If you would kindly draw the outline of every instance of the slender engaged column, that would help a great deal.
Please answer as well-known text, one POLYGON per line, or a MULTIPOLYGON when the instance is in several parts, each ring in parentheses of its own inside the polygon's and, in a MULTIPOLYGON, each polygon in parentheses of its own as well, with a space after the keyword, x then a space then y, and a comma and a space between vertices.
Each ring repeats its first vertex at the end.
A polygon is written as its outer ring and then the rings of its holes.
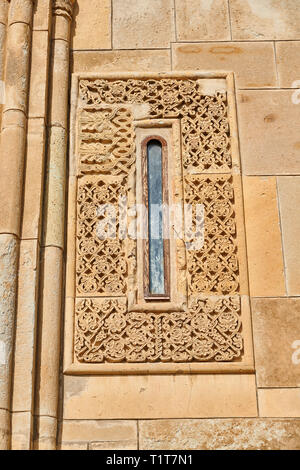
POLYGON ((66 165, 69 80, 69 60, 70 32, 74 0, 53 0, 53 20, 52 57, 50 87, 50 116, 48 126, 48 153, 45 202, 44 207, 44 221, 42 259, 41 300, 39 338, 40 361, 37 385, 38 395, 37 424, 38 436, 37 449, 55 449, 56 445, 57 421, 59 390, 59 381, 61 342, 62 293, 63 271, 64 241, 65 207, 66 165))
POLYGON ((4 412, 11 412, 11 397, 13 350, 15 327, 16 297, 18 272, 19 242, 21 226, 24 173, 26 129, 27 125, 27 111, 30 53, 32 29, 32 21, 34 0, 11 0, 8 15, 5 66, 4 78, 6 91, 1 126, 0 167, 0 407, 2 411, 0 415, 1 449, 8 449, 10 445, 10 420, 4 412))
POLYGON ((1 123, 3 106, 5 97, 4 82, 4 73, 5 51, 6 35, 7 21, 8 7, 9 3, 8 0, 0 0, 0 130, 1 128, 1 123))

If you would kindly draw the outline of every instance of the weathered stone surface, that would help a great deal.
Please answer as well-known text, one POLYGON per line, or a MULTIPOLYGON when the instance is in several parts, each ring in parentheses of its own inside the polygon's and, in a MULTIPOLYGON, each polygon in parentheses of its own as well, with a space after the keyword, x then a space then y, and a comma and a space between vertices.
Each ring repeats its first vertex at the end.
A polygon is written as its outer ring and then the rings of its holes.
POLYGON ((37 430, 36 435, 35 433, 34 448, 36 450, 51 450, 56 449, 56 443, 57 421, 55 418, 47 416, 41 416, 36 418, 37 430))
POLYGON ((170 50, 164 50, 154 51, 152 50, 134 50, 130 51, 99 51, 74 52, 72 55, 73 61, 73 72, 113 72, 118 71, 122 72, 127 71, 169 71, 171 67, 170 50))
POLYGON ((257 416, 256 401, 256 392, 254 375, 224 375, 219 375, 135 376, 120 377, 116 376, 90 377, 77 377, 65 376, 64 381, 64 419, 118 419, 202 417, 253 416, 257 416), (188 395, 190 400, 185 400, 188 395))
MULTIPOLYGON (((289 388, 285 389, 258 389, 258 398, 260 417, 300 417, 300 388, 289 388)), ((298 367, 300 368, 300 364, 298 367)), ((300 386, 300 380, 299 383, 300 386)))
POLYGON ((8 29, 6 70, 5 74, 6 90, 6 96, 5 109, 18 109, 26 113, 27 109, 28 91, 28 84, 29 80, 28 73, 28 68, 30 56, 31 28, 26 23, 13 23, 8 29))
POLYGON ((11 378, 9 374, 12 362, 13 346, 13 328, 15 320, 16 293, 17 279, 17 265, 19 248, 17 239, 13 235, 7 234, 0 234, 0 409, 8 409, 10 404, 11 392, 10 382, 11 378))
MULTIPOLYGON (((8 445, 10 438, 10 421, 11 417, 9 412, 7 410, 1 409, 0 410, 0 450, 6 450, 8 449, 8 445)), ((1 386, 1 381, 0 383, 0 388, 1 386)))
POLYGON ((22 210, 22 197, 23 177, 24 161, 26 128, 26 119, 22 111, 18 111, 10 110, 5 112, 2 118, 1 148, 0 163, 1 167, 0 176, 0 199, 1 203, 0 220, 0 232, 5 233, 12 233, 18 236, 20 235, 20 225, 22 210))
POLYGON ((215 41, 222 40, 230 40, 230 30, 228 6, 227 0, 175 0, 176 12, 177 38, 180 41, 194 41, 211 40, 215 41))
POLYGON ((283 242, 283 247, 286 276, 287 291, 288 295, 293 296, 300 295, 300 274, 299 251, 300 216, 300 213, 298 209, 300 205, 300 177, 295 177, 283 176, 277 178, 278 190, 280 209, 281 223, 283 242))
POLYGON ((47 210, 45 217, 45 245, 50 247, 50 245, 63 248, 64 244, 64 228, 65 222, 62 216, 65 204, 65 187, 66 183, 65 179, 66 163, 66 146, 67 142, 66 131, 62 127, 54 126, 50 128, 49 147, 49 159, 47 175, 47 181, 48 181, 46 198, 47 210))
POLYGON ((73 37, 71 45, 73 49, 111 49, 111 0, 90 0, 78 0, 74 10, 75 21, 73 23, 73 37))
POLYGON ((249 276, 250 292, 250 296, 280 296, 285 295, 285 290, 284 269, 282 251, 277 195, 276 177, 244 177, 243 179, 245 214, 246 235, 247 245, 249 276))
POLYGON ((293 363, 293 359, 297 354, 297 350, 293 347, 295 342, 300 340, 300 299, 253 299, 252 303, 253 325, 254 346, 257 377, 257 383, 259 387, 298 387, 300 384, 300 364, 293 363))
POLYGON ((44 118, 39 119, 29 119, 28 123, 27 142, 27 152, 25 176, 25 186, 23 208, 22 233, 22 238, 27 239, 40 238, 42 214, 43 191, 44 185, 45 150, 46 132, 44 118))
POLYGON ((232 43, 224 42, 222 43, 180 44, 172 44, 173 65, 173 69, 182 70, 221 71, 231 71, 235 72, 237 80, 237 86, 240 88, 249 87, 253 88, 258 87, 269 87, 276 86, 276 75, 274 51, 273 44, 264 42, 258 43, 252 43, 248 42, 242 43, 238 42, 232 43))
POLYGON ((41 288, 42 294, 42 303, 41 330, 41 334, 40 338, 41 344, 38 381, 39 385, 39 414, 46 416, 56 416, 59 385, 59 376, 58 372, 60 361, 60 351, 61 311, 62 280, 63 272, 63 255, 62 250, 56 247, 51 246, 43 249, 42 268, 43 267, 41 288))
POLYGON ((300 41, 281 41, 275 43, 276 49, 277 66, 278 70, 279 80, 279 86, 282 88, 288 88, 296 86, 299 88, 300 86, 300 63, 296 59, 300 54, 300 41), (297 85, 294 85, 294 81, 298 81, 297 85))
POLYGON ((33 4, 33 0, 12 0, 10 3, 9 13, 8 18, 8 24, 11 25, 14 23, 25 23, 31 26, 32 20, 33 4))
POLYGON ((12 413, 12 436, 11 441, 12 439, 11 446, 12 450, 30 450, 31 446, 32 436, 32 416, 30 412, 22 412, 18 413, 12 413))
POLYGON ((77 443, 79 442, 72 443, 74 442, 69 443, 67 442, 63 442, 59 447, 60 450, 72 450, 70 451, 79 450, 88 450, 88 443, 82 442, 84 443, 77 443))
POLYGON ((99 451, 106 450, 136 450, 138 449, 136 441, 129 441, 117 442, 111 441, 113 442, 106 441, 108 442, 93 442, 89 444, 89 450, 95 450, 99 451))
POLYGON ((49 118, 52 125, 59 125, 66 129, 67 127, 67 119, 68 113, 67 104, 69 88, 69 82, 65 80, 65 77, 69 75, 69 45, 67 41, 63 40, 53 40, 52 55, 53 79, 51 88, 51 97, 50 116, 49 118))
POLYGON ((133 2, 130 0, 113 0, 113 47, 116 49, 131 49, 164 48, 169 47, 170 42, 175 40, 174 14, 173 7, 173 0, 136 0, 133 2))
POLYGON ((64 420, 62 426, 62 440, 63 444, 67 443, 68 445, 78 443, 91 442, 89 448, 106 450, 115 449, 137 449, 137 422, 133 420, 128 421, 124 420, 120 421, 116 420, 110 421, 102 420, 100 421, 64 420))
POLYGON ((269 39, 273 40, 290 39, 300 39, 300 31, 299 27, 300 21, 300 13, 298 1, 293 0, 230 0, 230 5, 232 25, 232 37, 236 40, 245 40, 249 39, 254 40, 260 40, 269 39))
POLYGON ((51 16, 51 5, 52 1, 50 0, 38 0, 36 3, 33 20, 33 30, 44 30, 44 31, 49 29, 49 24, 51 16))
POLYGON ((33 31, 32 40, 31 70, 30 77, 29 110, 28 111, 29 117, 45 117, 47 105, 48 79, 49 44, 49 35, 48 31, 33 31))
POLYGON ((300 107, 292 103, 292 90, 269 90, 267 91, 259 90, 238 91, 238 113, 242 164, 244 173, 253 175, 300 174, 300 141, 299 137, 300 131, 300 107))
POLYGON ((215 450, 300 450, 300 420, 260 419, 221 419, 205 420, 171 420, 141 421, 139 426, 140 444, 140 449, 145 450, 160 449, 215 450))
POLYGON ((20 247, 19 269, 18 298, 16 325, 14 360, 14 369, 13 398, 12 409, 17 412, 28 411, 33 411, 33 395, 35 371, 35 357, 36 335, 38 285, 39 265, 39 246, 37 240, 22 240, 20 247))

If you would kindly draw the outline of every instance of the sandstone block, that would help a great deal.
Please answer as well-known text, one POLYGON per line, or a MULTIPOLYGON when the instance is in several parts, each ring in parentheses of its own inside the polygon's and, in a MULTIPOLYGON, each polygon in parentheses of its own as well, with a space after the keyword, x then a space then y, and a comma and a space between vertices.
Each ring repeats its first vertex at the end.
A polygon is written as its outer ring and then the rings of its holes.
POLYGON ((244 177, 243 179, 245 214, 245 219, 248 261, 250 291, 250 295, 258 297, 271 296, 280 296, 285 295, 285 287, 284 270, 280 228, 277 197, 276 177, 244 177))
POLYGON ((78 51, 72 53, 73 72, 114 72, 118 71, 122 72, 127 71, 131 71, 135 72, 137 70, 142 71, 169 71, 171 68, 170 50, 160 50, 156 51, 150 50, 130 50, 128 51, 78 51))
POLYGON ((300 340, 300 299, 253 299, 252 304, 254 345, 257 380, 258 387, 299 387, 300 383, 300 365, 293 361, 293 357, 297 357, 297 350, 293 347, 295 342, 300 340))
POLYGON ((228 6, 227 0, 214 0, 210 1, 204 0, 175 0, 176 9, 177 37, 178 41, 194 41, 211 40, 215 41, 222 40, 230 40, 230 30, 228 6))
POLYGON ((170 42, 175 40, 174 14, 173 7, 173 0, 136 0, 133 2, 130 0, 113 0, 113 48, 118 49, 136 49, 159 48, 165 48, 169 47, 170 42))
POLYGON ((192 44, 172 44, 173 68, 179 70, 223 71, 235 72, 237 81, 237 87, 242 88, 249 87, 253 88, 258 87, 271 87, 276 86, 276 75, 274 49, 272 44, 264 42, 259 43, 241 42, 230 43, 226 42, 213 43, 192 44))
POLYGON ((300 204, 300 177, 295 177, 283 176, 277 178, 279 200, 283 243, 284 258, 286 274, 287 293, 291 296, 295 296, 300 295, 300 272, 299 249, 300 217, 300 213, 298 209, 300 204))
POLYGON ((111 49, 111 0, 103 0, 100 2, 97 0, 77 0, 77 4, 75 7, 75 20, 73 24, 73 33, 72 48, 77 50, 86 49, 111 49))
POLYGON ((300 39, 300 31, 299 27, 300 21, 300 12, 298 2, 293 0, 230 0, 230 5, 232 25, 232 35, 234 40, 262 40, 267 39, 271 40, 292 39, 300 39))
POLYGON ((296 417, 300 418, 300 388, 289 388, 285 389, 258 389, 258 399, 260 414, 261 417, 296 417))
POLYGON ((258 90, 238 91, 238 114, 242 165, 244 174, 261 175, 269 175, 300 174, 300 106, 292 103, 293 90, 267 90, 269 91, 258 90))
POLYGON ((289 419, 282 420, 278 419, 216 419, 212 420, 204 419, 202 420, 167 420, 145 421, 140 421, 140 449, 147 450, 171 449, 196 450, 291 450, 300 450, 300 421, 289 419))

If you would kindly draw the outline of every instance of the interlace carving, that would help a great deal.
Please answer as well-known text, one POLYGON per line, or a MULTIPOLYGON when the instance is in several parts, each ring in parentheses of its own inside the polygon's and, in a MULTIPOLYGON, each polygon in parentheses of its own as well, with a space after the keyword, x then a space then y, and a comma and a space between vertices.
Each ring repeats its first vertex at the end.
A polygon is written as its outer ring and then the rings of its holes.
POLYGON ((189 277, 189 291, 193 294, 210 294, 225 295, 237 293, 239 290, 239 268, 237 252, 236 229, 234 205, 234 192, 231 175, 212 175, 208 176, 190 175, 185 177, 185 202, 194 206, 197 204, 203 204, 205 212, 205 222, 204 227, 205 231, 204 242, 204 246, 199 250, 187 250, 188 269, 189 277))
POLYGON ((80 80, 80 96, 84 105, 99 106, 105 104, 147 103, 150 108, 149 115, 153 118, 182 118, 183 164, 187 171, 194 173, 216 171, 225 173, 230 171, 232 166, 230 150, 230 135, 227 111, 227 100, 226 93, 217 93, 213 96, 203 95, 201 84, 198 80, 161 79, 137 80, 132 79, 111 81, 98 79, 94 80, 80 80))
POLYGON ((194 299, 188 312, 183 312, 156 314, 132 312, 127 312, 125 299, 82 299, 77 302, 75 324, 76 324, 75 353, 78 361, 95 363, 108 362, 159 362, 224 361, 231 361, 240 357, 243 349, 243 342, 241 334, 240 303, 239 297, 224 297, 220 299, 204 298, 194 299))
POLYGON ((77 284, 77 294, 104 295, 123 295, 126 291, 126 278, 127 266, 124 248, 124 241, 118 237, 119 225, 119 202, 121 197, 126 195, 126 183, 123 179, 106 182, 98 176, 90 176, 81 180, 78 188, 77 207, 77 260, 76 264, 77 284), (114 210, 113 214, 108 212, 114 210))
POLYGON ((98 109, 83 109, 80 116, 80 131, 79 136, 80 142, 79 146, 80 160, 79 165, 80 173, 96 173, 116 175, 123 174, 128 174, 135 160, 135 136, 133 126, 132 114, 127 108, 121 107, 111 106, 98 109))
MULTIPOLYGON (((218 362, 241 361, 243 350, 238 252, 235 216, 235 204, 230 142, 227 94, 217 92, 213 95, 204 95, 202 80, 169 78, 143 79, 91 79, 79 80, 77 188, 76 286, 74 351, 77 361, 83 363, 149 363, 218 362), (132 196, 135 167, 135 155, 134 108, 136 104, 148 104, 148 119, 181 119, 184 203, 192 206, 194 222, 196 205, 204 204, 205 231, 203 248, 186 249, 186 270, 188 289, 188 302, 179 312, 137 312, 127 308, 127 286, 136 283, 137 256, 135 239, 125 240, 120 235, 120 197, 132 196), (111 225, 108 220, 109 211, 112 211, 111 225)), ((184 272, 182 282, 187 283, 184 272)), ((130 295, 135 295, 129 286, 130 295)))

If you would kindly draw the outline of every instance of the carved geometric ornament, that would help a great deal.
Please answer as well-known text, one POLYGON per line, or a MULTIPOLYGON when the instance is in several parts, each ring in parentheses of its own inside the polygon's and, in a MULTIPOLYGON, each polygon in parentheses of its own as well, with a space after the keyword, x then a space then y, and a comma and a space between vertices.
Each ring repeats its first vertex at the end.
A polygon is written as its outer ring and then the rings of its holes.
POLYGON ((240 203, 240 190, 237 157, 232 158, 232 138, 227 85, 226 80, 218 80, 214 90, 207 85, 209 80, 193 76, 163 77, 79 78, 77 82, 78 90, 74 121, 75 145, 73 152, 76 171, 76 191, 71 202, 75 221, 74 236, 74 264, 73 353, 73 360, 78 364, 100 364, 149 364, 236 363, 243 362, 245 355, 245 333, 241 295, 245 291, 244 256, 243 233, 239 232, 243 218, 243 209, 240 203), (139 244, 126 230, 121 212, 130 210, 129 201, 136 201, 140 190, 138 163, 140 156, 137 127, 152 129, 156 136, 164 122, 178 122, 180 138, 169 138, 170 168, 176 166, 178 176, 167 183, 175 195, 182 194, 181 203, 192 207, 192 223, 196 224, 196 207, 200 204, 204 209, 204 243, 194 249, 189 249, 184 232, 181 240, 175 242, 170 261, 174 281, 184 293, 178 302, 139 302, 139 282, 143 253, 139 253, 139 244), (176 249, 180 242, 183 247, 183 254, 176 249), (124 206, 120 207, 120 200, 126 201, 124 206))

